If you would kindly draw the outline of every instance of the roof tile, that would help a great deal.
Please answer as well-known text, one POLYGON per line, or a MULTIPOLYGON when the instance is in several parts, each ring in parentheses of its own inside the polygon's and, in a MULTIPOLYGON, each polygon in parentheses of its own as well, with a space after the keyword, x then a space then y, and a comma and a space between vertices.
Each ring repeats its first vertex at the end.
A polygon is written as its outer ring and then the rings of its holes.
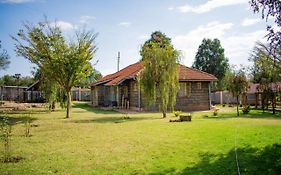
MULTIPOLYGON (((130 65, 119 71, 115 73, 111 74, 108 75, 102 78, 93 84, 91 85, 97 85, 102 84, 110 86, 111 85, 116 85, 123 81, 123 80, 135 77, 141 70, 142 66, 142 62, 137 62, 137 63, 130 65)), ((184 66, 179 64, 180 69, 179 74, 179 80, 182 81, 217 81, 217 78, 214 76, 205 72, 195 69, 184 66)))

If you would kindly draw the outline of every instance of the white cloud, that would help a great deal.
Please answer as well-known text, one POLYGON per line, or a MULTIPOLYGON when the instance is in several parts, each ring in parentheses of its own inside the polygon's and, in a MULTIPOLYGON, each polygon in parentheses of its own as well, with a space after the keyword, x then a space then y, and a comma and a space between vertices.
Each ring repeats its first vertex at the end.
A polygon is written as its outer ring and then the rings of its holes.
POLYGON ((242 21, 241 25, 244 26, 250 26, 255 24, 261 21, 261 19, 257 18, 246 18, 242 21))
POLYGON ((55 26, 59 27, 62 31, 65 31, 70 30, 75 28, 75 26, 71 23, 64 21, 55 21, 57 22, 53 22, 49 24, 54 27, 55 26))
POLYGON ((223 7, 225 6, 229 6, 241 4, 244 4, 248 3, 248 0, 210 0, 205 3, 200 5, 194 6, 188 4, 180 6, 177 7, 177 8, 180 12, 185 13, 192 12, 197 13, 199 14, 208 12, 217 8, 223 7))
POLYGON ((121 22, 117 25, 124 27, 130 27, 131 25, 131 23, 129 22, 121 22))
POLYGON ((92 16, 84 15, 86 16, 81 16, 80 19, 80 23, 87 24, 88 24, 92 21, 96 19, 96 17, 92 16))
POLYGON ((3 3, 19 4, 24 3, 34 2, 36 0, 1 0, 0 2, 3 3))
POLYGON ((171 11, 175 9, 176 8, 172 6, 167 9, 171 11))
POLYGON ((255 42, 262 39, 267 32, 263 30, 250 33, 241 33, 241 32, 231 35, 230 32, 232 28, 233 24, 231 23, 221 23, 216 21, 208 24, 200 26, 196 28, 184 35, 178 35, 172 38, 173 43, 175 47, 179 50, 181 50, 183 54, 183 58, 182 62, 190 67, 194 61, 195 56, 198 48, 204 38, 208 38, 212 39, 217 38, 221 41, 222 46, 225 50, 225 54, 229 59, 231 64, 247 64, 249 55, 249 53, 254 46, 255 42))

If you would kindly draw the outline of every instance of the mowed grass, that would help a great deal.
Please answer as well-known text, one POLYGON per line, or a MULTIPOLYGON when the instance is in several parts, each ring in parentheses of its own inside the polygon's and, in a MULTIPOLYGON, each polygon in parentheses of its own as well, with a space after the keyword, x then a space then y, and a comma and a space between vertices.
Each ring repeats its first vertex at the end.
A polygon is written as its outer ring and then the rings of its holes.
MULTIPOLYGON (((274 116, 268 112, 252 110, 249 115, 243 115, 236 117, 235 108, 223 108, 215 118, 211 112, 201 112, 193 113, 193 122, 170 123, 169 119, 173 118, 171 113, 165 120, 160 113, 149 113, 129 114, 130 119, 123 119, 124 115, 113 111, 107 111, 92 108, 83 103, 73 103, 71 119, 64 119, 65 115, 64 111, 49 112, 33 110, 32 123, 39 126, 31 128, 31 137, 24 137, 24 125, 21 120, 23 114, 10 114, 11 121, 13 121, 12 132, 12 155, 24 158, 17 163, 0 163, 0 174, 129 174, 237 174, 237 166, 235 152, 235 138, 237 149, 239 167, 242 174, 281 174, 281 118, 280 113, 274 116)), ((4 155, 2 146, 0 155, 4 155)))

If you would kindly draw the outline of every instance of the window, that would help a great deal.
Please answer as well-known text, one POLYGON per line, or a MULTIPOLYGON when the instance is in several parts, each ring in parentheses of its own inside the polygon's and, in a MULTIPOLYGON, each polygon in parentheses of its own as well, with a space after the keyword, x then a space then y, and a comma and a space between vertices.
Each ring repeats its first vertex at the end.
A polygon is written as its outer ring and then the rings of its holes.
POLYGON ((180 88, 178 92, 178 96, 181 97, 189 97, 191 93, 191 83, 185 82, 181 82, 180 84, 179 82, 180 88))
POLYGON ((197 82, 197 89, 201 89, 202 87, 201 86, 201 82, 197 82))

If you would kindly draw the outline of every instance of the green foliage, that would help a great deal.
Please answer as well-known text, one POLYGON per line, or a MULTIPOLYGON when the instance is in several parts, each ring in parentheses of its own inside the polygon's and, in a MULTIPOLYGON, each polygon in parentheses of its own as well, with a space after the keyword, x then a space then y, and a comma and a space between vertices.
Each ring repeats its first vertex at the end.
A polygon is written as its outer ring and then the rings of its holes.
POLYGON ((79 82, 79 87, 85 87, 83 88, 87 87, 90 87, 90 84, 93 83, 102 78, 102 74, 98 71, 94 69, 93 70, 90 74, 90 75, 83 79, 79 82))
POLYGON ((218 114, 219 109, 217 108, 216 107, 213 111, 213 116, 217 116, 218 114))
POLYGON ((9 162, 12 157, 11 156, 11 134, 12 128, 9 122, 8 116, 4 114, 4 116, 0 117, 1 120, 0 125, 0 137, 3 142, 4 151, 3 158, 3 162, 9 162))
POLYGON ((12 75, 4 75, 4 76, 0 78, 0 85, 13 86, 28 86, 32 85, 35 81, 34 78, 30 77, 31 76, 19 77, 19 79, 14 78, 14 76, 12 75))
POLYGON ((249 60, 253 62, 253 66, 251 68, 251 72, 253 76, 253 82, 256 83, 268 83, 280 81, 281 79, 279 75, 281 72, 281 62, 277 61, 276 55, 274 53, 278 53, 278 50, 272 48, 269 44, 265 44, 258 42, 254 48, 252 52, 249 60))
POLYGON ((250 105, 247 105, 243 106, 242 110, 243 114, 248 114, 250 111, 251 110, 250 105))
POLYGON ((237 71, 233 70, 229 72, 226 76, 225 81, 226 79, 226 84, 227 90, 229 90, 233 96, 234 97, 236 97, 237 109, 237 116, 239 116, 239 112, 238 108, 239 104, 239 96, 243 94, 244 93, 246 93, 248 89, 249 83, 246 76, 245 72, 241 69, 237 71))
POLYGON ((179 117, 182 113, 181 111, 174 111, 173 113, 175 117, 179 117))
POLYGON ((1 43, 1 39, 0 41, 0 70, 4 70, 7 69, 10 63, 9 58, 10 60, 10 57, 5 49, 2 49, 1 43))
MULTIPOLYGON (((270 23, 267 27, 268 34, 267 35, 269 41, 270 39, 270 44, 272 48, 279 48, 280 50, 281 44, 281 20, 280 16, 281 6, 281 1, 279 0, 250 0, 249 2, 255 14, 261 12, 262 16, 262 19, 265 19, 266 21, 270 18, 273 18, 276 25, 274 26, 270 23)), ((280 52, 277 54, 279 55, 278 60, 281 61, 280 52)))
POLYGON ((67 109, 66 116, 68 119, 70 115, 71 99, 71 88, 76 85, 78 85, 80 81, 88 76, 92 71, 92 67, 90 61, 93 57, 97 49, 94 43, 97 34, 93 34, 92 32, 85 31, 76 32, 76 38, 68 42, 63 35, 61 29, 57 26, 50 25, 50 24, 46 19, 44 22, 40 22, 34 26, 30 24, 24 23, 24 30, 19 30, 17 37, 12 37, 16 42, 16 51, 18 55, 26 58, 38 66, 41 72, 51 83, 55 83, 67 93, 67 109))
POLYGON ((59 102, 61 108, 65 108, 67 99, 65 90, 56 82, 53 82, 49 77, 44 75, 40 70, 41 69, 37 69, 36 73, 35 71, 35 76, 38 81, 40 82, 40 86, 39 87, 40 89, 43 93, 44 97, 49 104, 49 110, 50 110, 54 111, 56 107, 56 103, 59 102))
POLYGON ((228 58, 226 58, 224 54, 224 50, 221 45, 219 40, 217 39, 212 40, 210 39, 204 39, 199 47, 195 57, 195 60, 192 66, 193 67, 211 74, 215 76, 219 79, 218 85, 218 89, 219 88, 223 87, 224 82, 222 82, 225 75, 229 68, 228 58))
POLYGON ((253 61, 253 65, 251 69, 252 71, 253 77, 253 81, 260 84, 257 90, 262 93, 262 108, 264 109, 266 105, 268 107, 269 102, 267 101, 271 101, 273 110, 272 109, 274 115, 275 112, 276 104, 276 97, 278 92, 276 87, 279 87, 275 84, 278 83, 281 79, 280 75, 281 73, 281 62, 276 58, 276 54, 273 54, 281 51, 278 49, 273 49, 271 45, 268 44, 258 43, 257 44, 253 50, 251 55, 250 60, 253 61))
POLYGON ((179 51, 175 50, 169 38, 168 38, 162 33, 158 31, 152 33, 151 37, 142 47, 140 53, 142 57, 143 70, 142 70, 140 78, 140 84, 145 95, 147 99, 150 104, 155 103, 157 99, 160 100, 161 105, 161 109, 163 113, 163 117, 166 117, 166 113, 168 104, 173 108, 176 100, 176 96, 179 89, 179 70, 178 66, 179 58, 179 51))
POLYGON ((24 132, 25 137, 30 137, 31 135, 30 136, 31 122, 31 114, 25 114, 27 115, 23 116, 24 120, 23 118, 25 129, 25 134, 24 132))

